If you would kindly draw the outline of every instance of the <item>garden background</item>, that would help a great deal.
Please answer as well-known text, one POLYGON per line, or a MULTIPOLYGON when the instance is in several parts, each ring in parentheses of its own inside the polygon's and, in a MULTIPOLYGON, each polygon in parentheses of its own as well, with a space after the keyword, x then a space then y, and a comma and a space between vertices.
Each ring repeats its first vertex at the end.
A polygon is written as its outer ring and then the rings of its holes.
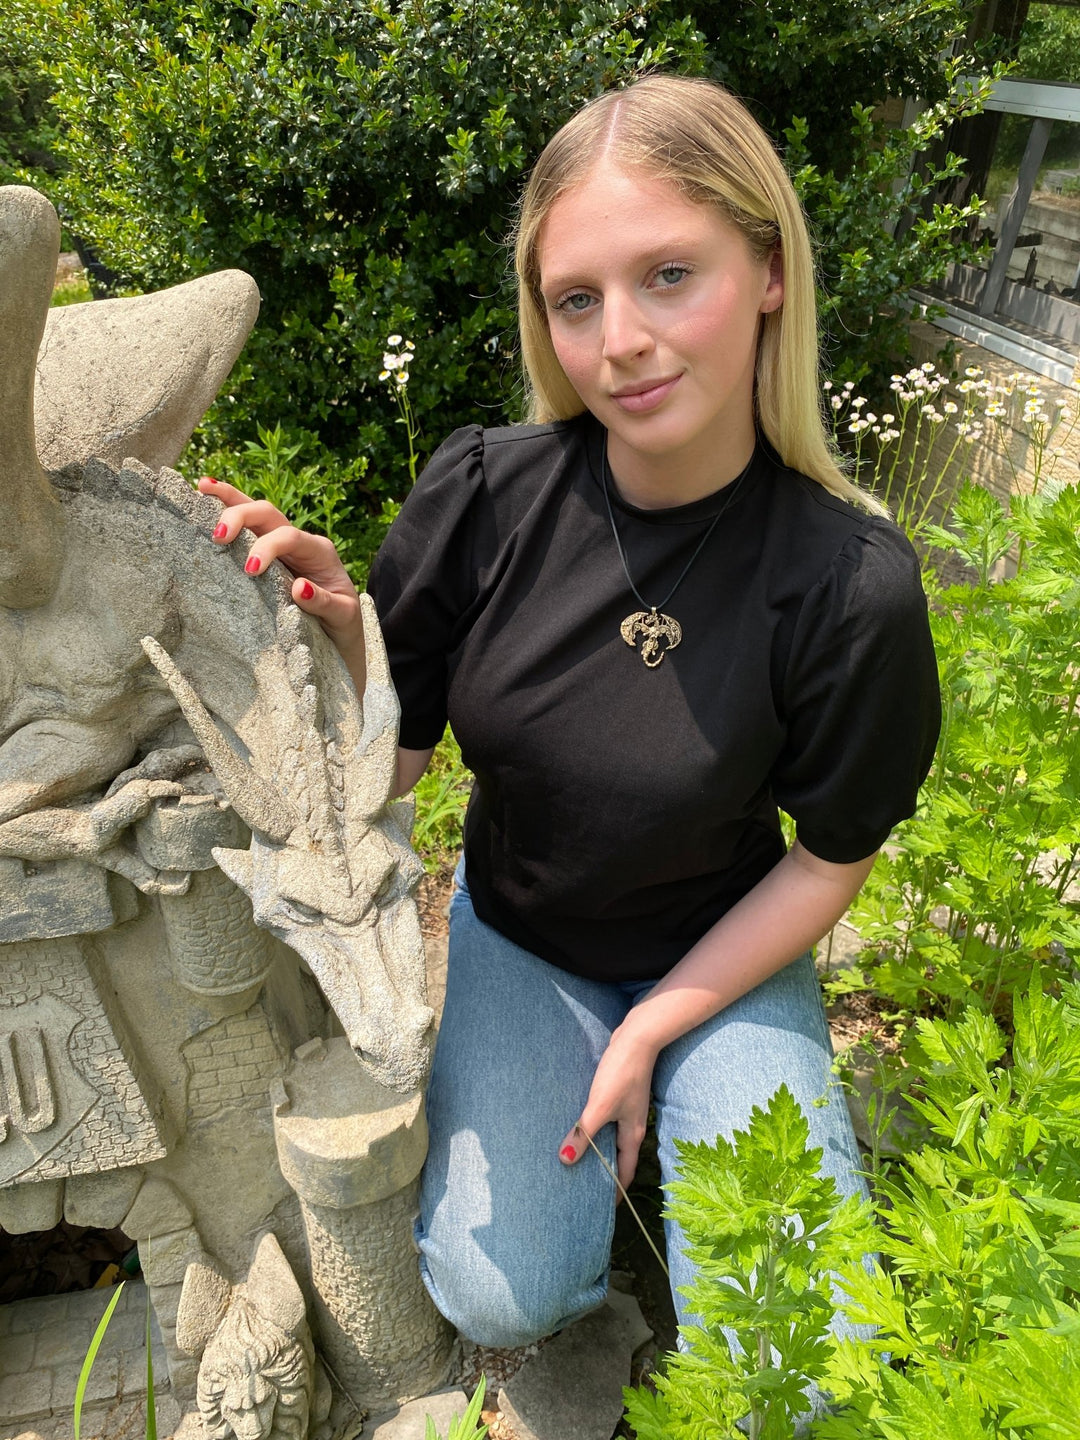
MULTIPOLYGON (((630 1399, 629 1421, 640 1437, 727 1436, 741 1415, 753 1437, 788 1436, 806 1378, 826 1383, 845 1407, 813 1429, 822 1436, 1036 1440, 1080 1434, 1080 1006, 1076 877, 1080 854, 1080 678, 1074 645, 1080 594, 1080 499, 1056 468, 1073 417, 1026 377, 998 380, 951 362, 909 365, 910 290, 934 284, 953 260, 977 256, 979 200, 965 194, 962 158, 948 147, 1017 46, 1018 35, 985 33, 978 11, 955 0, 670 3, 512 4, 503 0, 225 3, 221 0, 0 0, 0 183, 33 183, 55 202, 97 294, 147 292, 231 265, 253 274, 263 295, 259 325, 181 467, 230 480, 333 536, 358 583, 420 465, 457 423, 519 419, 521 394, 505 239, 522 177, 544 140, 585 99, 654 65, 717 77, 742 94, 779 144, 812 220, 822 281, 827 412, 854 468, 887 496, 925 556, 947 720, 919 814, 896 833, 851 917, 865 944, 857 963, 826 973, 829 996, 864 1016, 860 1054, 841 1057, 838 1084, 872 1070, 862 1101, 878 1233, 868 1240, 868 1212, 837 1208, 804 1152, 802 1122, 782 1093, 738 1145, 687 1155, 687 1180, 675 1202, 703 1263, 696 1350, 630 1399), (963 481, 972 450, 1021 434, 1028 482, 1008 505, 963 481), (876 1337, 836 1347, 826 1334, 837 1272, 852 1315, 877 1324, 876 1337), (877 107, 886 96, 919 96, 911 124, 890 129, 877 107), (744 1354, 732 1360, 720 1326, 743 1337, 744 1354), (876 1245, 883 1262, 870 1273, 859 1258, 876 1245)), ((419 796, 417 840, 432 871, 444 869, 456 843, 468 784, 452 741, 445 742, 419 796)), ((1072 10, 1033 5, 1023 37, 1026 73, 1068 78, 1078 63, 1080 27, 1072 10)))

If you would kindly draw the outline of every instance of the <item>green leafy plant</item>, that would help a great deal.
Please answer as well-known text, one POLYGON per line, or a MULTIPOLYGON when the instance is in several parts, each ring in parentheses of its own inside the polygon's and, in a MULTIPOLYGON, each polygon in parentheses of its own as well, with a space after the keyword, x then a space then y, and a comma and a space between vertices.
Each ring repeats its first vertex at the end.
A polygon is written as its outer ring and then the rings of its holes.
POLYGON ((1055 999, 1036 987, 1016 999, 1011 1034, 974 1006, 954 1022, 922 1019, 916 1024, 921 1077, 911 1102, 927 1127, 927 1137, 878 1188, 882 1254, 887 1268, 851 1267, 842 1279, 850 1318, 878 1327, 871 1339, 843 1342, 836 1351, 829 1387, 846 1408, 819 1428, 828 1440, 919 1440, 937 1422, 939 1435, 1009 1437, 1013 1440, 1071 1433, 1080 1367, 1080 1209, 1075 1198, 1080 1177, 1080 988, 1073 982, 1055 999))
POLYGON ((457 743, 448 729, 434 754, 430 765, 415 787, 416 815, 412 839, 428 870, 433 872, 452 864, 461 847, 462 824, 471 788, 471 775, 463 763, 457 743))
POLYGON ((646 1390, 627 1391, 627 1416, 640 1440, 671 1440, 672 1436, 731 1435, 733 1424, 745 1418, 751 1440, 771 1440, 792 1434, 796 1418, 807 1410, 806 1386, 823 1380, 827 1369, 834 1269, 859 1261, 875 1243, 867 1205, 855 1198, 839 1202, 834 1181, 817 1173, 822 1151, 807 1149, 809 1126, 789 1090, 782 1086, 764 1111, 754 1107, 746 1132, 736 1132, 733 1145, 719 1137, 715 1145, 677 1143, 681 1177, 671 1185, 668 1212, 687 1236, 686 1252, 699 1268, 694 1284, 685 1292, 699 1323, 682 1328, 691 1350, 670 1356, 655 1395, 646 1390))
POLYGON ((869 1230, 867 1208, 850 1201, 838 1209, 829 1183, 816 1175, 821 1153, 806 1149, 806 1122, 783 1088, 732 1145, 681 1147, 681 1178, 671 1189, 669 1212, 690 1240, 688 1252, 701 1268, 689 1297, 702 1322, 684 1331, 692 1350, 669 1357, 656 1391, 627 1391, 627 1415, 640 1440, 695 1440, 732 1435, 735 1423, 753 1436, 792 1436, 804 1387, 812 1382, 832 1398, 831 1412, 812 1421, 812 1434, 827 1440, 1037 1440, 1074 1435, 1080 1384, 1080 1039, 1080 984, 1073 981, 1055 998, 1035 986, 1017 997, 1008 1030, 973 1005, 956 1021, 921 1019, 916 1026, 918 1078, 910 1102, 925 1131, 876 1185, 877 1228, 869 1230), (847 1317, 862 1329, 837 1342, 827 1330, 838 1283, 847 1317), (728 1333, 742 1346, 733 1358, 728 1333))
POLYGON ((827 168, 815 162, 809 145, 813 135, 805 119, 797 114, 784 129, 787 165, 818 239, 822 284, 818 302, 831 366, 839 380, 884 375, 908 348, 908 324, 921 308, 910 296, 911 289, 940 279, 952 263, 977 257, 978 245, 966 237, 982 206, 978 198, 960 206, 938 199, 939 191, 964 171, 964 157, 950 151, 933 160, 952 124, 980 110, 995 79, 1005 72, 1000 66, 976 80, 969 78, 970 56, 948 62, 943 71, 948 93, 903 127, 888 125, 873 104, 856 103, 850 108, 851 148, 859 160, 848 168, 827 168))
MULTIPOLYGON (((482 1375, 464 1414, 451 1419, 445 1440, 475 1440, 482 1440, 489 1434, 489 1427, 479 1421, 486 1389, 486 1378, 482 1375)), ((432 1417, 426 1416, 425 1440, 440 1440, 432 1417)))
POLYGON ((1069 974, 1080 947, 1080 917, 1070 889, 1080 870, 1080 680, 1076 666, 1076 618, 1080 600, 1080 490, 1048 486, 1038 495, 1014 498, 1010 515, 991 493, 970 484, 957 496, 949 527, 928 527, 926 534, 940 553, 958 556, 976 573, 975 584, 931 585, 932 625, 942 679, 944 721, 935 764, 917 815, 898 829, 853 908, 852 921, 869 946, 866 972, 877 991, 913 1011, 930 1004, 953 1016, 973 1001, 993 1012, 1036 975, 1049 986, 1069 974), (1012 551, 1021 562, 1013 578, 993 580, 992 571, 1012 551))

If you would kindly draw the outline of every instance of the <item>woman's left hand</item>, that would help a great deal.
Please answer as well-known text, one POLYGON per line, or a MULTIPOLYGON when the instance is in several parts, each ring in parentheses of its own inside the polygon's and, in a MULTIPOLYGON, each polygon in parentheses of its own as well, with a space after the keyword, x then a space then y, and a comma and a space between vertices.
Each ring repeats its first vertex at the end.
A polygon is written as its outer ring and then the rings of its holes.
POLYGON ((560 1147, 560 1157, 565 1164, 573 1164, 590 1148, 588 1142, 606 1123, 613 1122, 617 1124, 617 1174, 623 1190, 628 1188, 634 1176, 641 1144, 645 1134, 651 1095, 651 1080, 657 1053, 651 1047, 616 1030, 596 1070, 586 1106, 579 1119, 560 1147))

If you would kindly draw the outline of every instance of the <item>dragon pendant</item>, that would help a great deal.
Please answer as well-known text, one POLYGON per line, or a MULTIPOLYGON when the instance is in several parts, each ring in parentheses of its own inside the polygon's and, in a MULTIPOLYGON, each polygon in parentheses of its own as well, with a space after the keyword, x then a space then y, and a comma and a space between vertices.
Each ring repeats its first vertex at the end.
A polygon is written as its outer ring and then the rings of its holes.
POLYGON ((677 621, 654 609, 635 612, 624 619, 620 626, 620 633, 626 644, 636 649, 641 641, 640 656, 648 668, 655 668, 661 663, 666 653, 679 645, 682 638, 682 629, 677 621))

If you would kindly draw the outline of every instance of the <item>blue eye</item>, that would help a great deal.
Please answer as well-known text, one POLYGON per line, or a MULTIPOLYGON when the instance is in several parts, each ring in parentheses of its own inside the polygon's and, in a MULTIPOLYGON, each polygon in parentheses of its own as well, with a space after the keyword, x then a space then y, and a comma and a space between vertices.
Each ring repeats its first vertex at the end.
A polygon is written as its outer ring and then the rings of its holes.
POLYGON ((592 297, 584 292, 575 292, 558 301, 555 307, 556 309, 577 314, 584 313, 593 303, 592 297))
POLYGON ((669 288, 681 282, 690 272, 687 266, 673 264, 661 267, 656 273, 655 279, 663 282, 663 288, 669 288))

